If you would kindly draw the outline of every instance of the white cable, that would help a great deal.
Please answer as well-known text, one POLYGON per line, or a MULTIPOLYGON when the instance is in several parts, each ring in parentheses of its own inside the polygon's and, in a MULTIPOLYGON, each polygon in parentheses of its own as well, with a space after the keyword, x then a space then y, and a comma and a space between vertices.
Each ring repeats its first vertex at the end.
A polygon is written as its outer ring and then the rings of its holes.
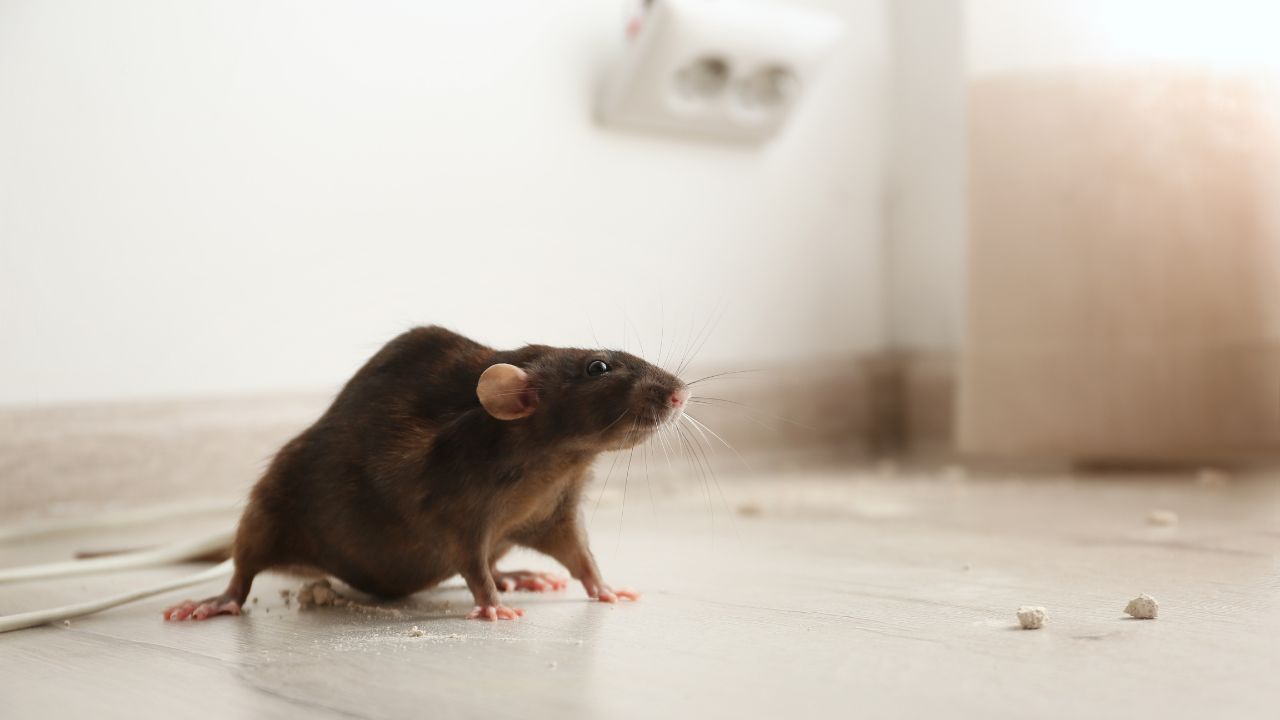
POLYGON ((227 560, 203 572, 149 586, 138 590, 97 600, 72 605, 5 616, 0 616, 0 633, 27 628, 95 613, 121 605, 176 589, 206 582, 231 574, 234 564, 232 560, 227 560))
POLYGON ((197 558, 219 550, 223 550, 231 547, 234 535, 233 531, 226 531, 206 538, 173 543, 152 549, 95 558, 59 562, 5 569, 0 569, 0 584, 118 570, 148 567, 175 563, 197 558))

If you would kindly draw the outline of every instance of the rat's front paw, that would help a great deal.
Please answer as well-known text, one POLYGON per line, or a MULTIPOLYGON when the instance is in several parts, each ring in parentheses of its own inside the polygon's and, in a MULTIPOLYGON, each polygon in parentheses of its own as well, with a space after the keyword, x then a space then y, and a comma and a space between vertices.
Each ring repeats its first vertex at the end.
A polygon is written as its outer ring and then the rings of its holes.
POLYGON ((479 619, 493 621, 501 619, 509 620, 513 620, 523 616, 524 612, 522 609, 512 608, 502 605, 489 605, 485 606, 477 606, 467 615, 467 619, 479 619))
POLYGON ((605 584, 601 584, 586 587, 587 592, 590 597, 601 602, 611 603, 615 603, 622 599, 633 601, 640 599, 641 593, 631 588, 624 587, 616 590, 605 584))

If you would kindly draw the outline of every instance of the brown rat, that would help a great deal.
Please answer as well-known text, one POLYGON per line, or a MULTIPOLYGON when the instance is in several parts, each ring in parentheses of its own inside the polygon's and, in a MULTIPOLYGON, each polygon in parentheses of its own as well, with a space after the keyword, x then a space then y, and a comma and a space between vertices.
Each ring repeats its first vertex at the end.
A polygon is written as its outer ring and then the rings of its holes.
POLYGON ((198 602, 187 601, 164 612, 166 619, 178 620, 239 612, 256 574, 272 568, 302 567, 320 571, 372 595, 395 598, 429 588, 457 573, 464 578, 477 606, 469 617, 512 619, 523 612, 502 605, 498 589, 561 587, 562 581, 535 573, 498 573, 494 564, 516 544, 543 552, 563 564, 593 598, 608 602, 638 596, 632 591, 614 591, 603 581, 587 542, 579 505, 594 460, 601 452, 634 446, 682 413, 690 392, 677 377, 625 352, 530 345, 513 351, 497 351, 448 330, 435 326, 412 329, 383 346, 347 383, 324 416, 281 449, 254 488, 239 525, 233 547, 234 574, 224 594, 198 602))

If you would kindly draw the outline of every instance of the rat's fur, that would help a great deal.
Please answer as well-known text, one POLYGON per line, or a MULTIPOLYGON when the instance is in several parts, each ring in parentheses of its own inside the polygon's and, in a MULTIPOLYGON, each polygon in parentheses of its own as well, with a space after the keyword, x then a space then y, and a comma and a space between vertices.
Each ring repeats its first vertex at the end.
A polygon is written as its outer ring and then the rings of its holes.
POLYGON ((496 351, 448 330, 435 326, 410 330, 388 343, 353 376, 317 423, 284 446, 254 488, 234 542, 235 573, 224 594, 202 604, 216 612, 238 612, 257 573, 272 568, 307 567, 333 576, 361 591, 393 598, 428 588, 459 572, 465 578, 479 608, 500 606, 492 566, 514 544, 536 549, 560 561, 593 597, 613 596, 601 580, 580 519, 580 498, 594 459, 600 452, 636 444, 679 413, 686 392, 681 380, 628 353, 530 345, 513 351, 496 351), (484 370, 502 362, 525 371, 536 408, 527 418, 503 422, 487 414, 477 398, 477 383, 484 370), (609 373, 591 377, 584 369, 595 358, 609 363, 609 373))

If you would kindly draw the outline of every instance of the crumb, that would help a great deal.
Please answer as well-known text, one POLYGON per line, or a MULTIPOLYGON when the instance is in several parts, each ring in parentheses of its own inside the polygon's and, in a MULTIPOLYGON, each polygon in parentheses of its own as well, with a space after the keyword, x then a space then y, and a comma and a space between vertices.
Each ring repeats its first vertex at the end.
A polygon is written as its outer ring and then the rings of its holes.
POLYGON ((747 517, 757 517, 763 515, 763 509, 759 504, 752 502, 741 503, 737 508, 737 513, 742 516, 747 517))
POLYGON ((347 605, 347 600, 332 589, 331 581, 324 579, 305 584, 295 595, 300 608, 338 606, 347 605))
POLYGON ((69 619, 68 620, 64 620, 63 623, 64 627, 69 628, 73 625, 69 619))
POLYGON ((557 668, 557 663, 554 661, 550 661, 547 666, 548 668, 553 670, 557 668))
POLYGON ((1035 606, 1022 606, 1017 611, 1017 617, 1021 628, 1029 630, 1040 629, 1048 618, 1045 607, 1035 606))
POLYGON ((971 570, 971 565, 967 564, 962 565, 961 569, 965 572, 967 572, 971 570))
POLYGON ((424 633, 419 626, 414 626, 406 633, 411 637, 423 637, 424 633))
POLYGON ((259 601, 259 597, 255 596, 251 598, 251 602, 256 605, 259 601))
POLYGON ((270 610, 269 606, 268 608, 265 608, 264 611, 265 613, 269 614, 270 610))
POLYGON ((1231 476, 1226 471, 1216 468, 1206 467, 1200 469, 1197 475, 1197 482, 1202 485, 1213 486, 1219 486, 1227 483, 1231 476))
POLYGON ((1129 602, 1125 608, 1125 613, 1137 619, 1154 619, 1158 616, 1159 605, 1157 600, 1151 596, 1143 593, 1129 602))
POLYGON ((582 646, 584 643, 584 641, 580 639, 576 641, 576 645, 578 646, 582 646))
POLYGON ((1176 512, 1164 509, 1156 509, 1149 512, 1147 519, 1148 524, 1159 526, 1174 526, 1178 524, 1179 518, 1176 512))
POLYGON ((279 595, 283 598, 287 599, 291 596, 291 592, 288 588, 279 590, 279 595))

